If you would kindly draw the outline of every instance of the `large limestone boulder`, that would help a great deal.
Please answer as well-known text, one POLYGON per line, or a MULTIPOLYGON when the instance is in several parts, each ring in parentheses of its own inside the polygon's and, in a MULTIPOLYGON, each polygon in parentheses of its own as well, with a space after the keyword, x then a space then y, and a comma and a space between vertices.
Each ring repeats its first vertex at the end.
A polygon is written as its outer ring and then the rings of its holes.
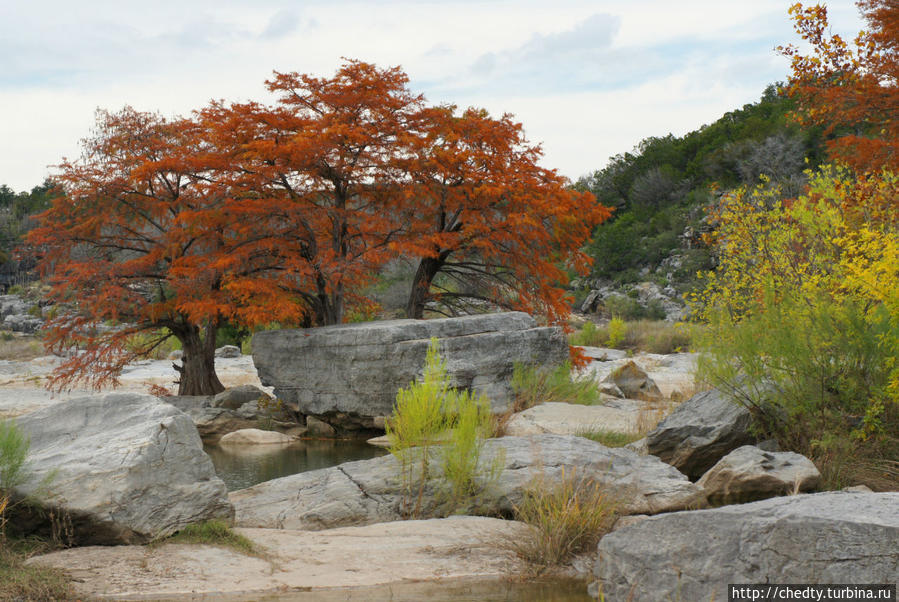
POLYGON ((256 334, 252 342, 253 358, 263 385, 274 386, 276 398, 295 405, 300 414, 310 415, 346 429, 372 429, 381 418, 392 413, 397 391, 420 376, 431 337, 439 339, 441 352, 446 362, 452 386, 479 391, 490 399, 494 411, 503 412, 511 406, 511 377, 515 363, 550 365, 562 363, 568 356, 567 341, 561 329, 553 327, 538 327, 532 317, 520 311, 431 320, 397 320, 332 326, 300 330, 265 331, 256 334))
POLYGON ((899 493, 857 493, 832 492, 776 498, 742 505, 726 506, 718 509, 675 513, 651 517, 608 534, 600 542, 594 571, 607 601, 655 602, 661 600, 728 600, 728 583, 816 584, 827 583, 896 583, 899 568, 899 493))
MULTIPOLYGON (((112 394, 73 399, 18 418, 16 423, 31 439, 29 457, 30 479, 16 491, 20 494, 35 494, 46 501, 77 543, 90 544, 139 543, 174 532, 191 523, 214 518, 230 519, 233 515, 224 483, 216 476, 211 462, 202 449, 201 440, 191 420, 180 410, 149 395, 129 393, 112 394)), ((23 515, 11 521, 11 525, 24 531, 44 528, 41 516, 23 515)))
POLYGON ((793 452, 769 452, 755 446, 745 445, 729 453, 710 469, 696 484, 706 491, 710 501, 732 503, 763 499, 780 495, 810 491, 817 487, 821 476, 816 466, 806 457, 793 452))
POLYGON ((753 442, 754 438, 749 432, 751 417, 748 409, 735 403, 722 393, 714 389, 697 394, 680 405, 647 435, 647 451, 677 468, 692 479, 698 479, 725 455, 736 448, 753 442))
MULTIPOLYGON (((598 443, 580 437, 545 434, 528 437, 505 437, 488 441, 484 451, 486 467, 497 461, 497 478, 478 496, 476 506, 467 509, 467 513, 485 515, 512 515, 515 505, 521 503, 525 490, 538 479, 547 487, 566 478, 587 478, 595 481, 620 501, 619 511, 625 514, 649 514, 705 505, 705 495, 676 470, 651 456, 642 457, 628 450, 606 448, 598 443)), ((398 520, 403 517, 404 503, 399 463, 392 455, 374 459, 345 463, 338 466, 284 477, 231 493, 238 526, 314 530, 398 520)), ((422 514, 441 513, 440 499, 441 487, 439 461, 430 463, 435 478, 426 484, 422 498, 422 514)))

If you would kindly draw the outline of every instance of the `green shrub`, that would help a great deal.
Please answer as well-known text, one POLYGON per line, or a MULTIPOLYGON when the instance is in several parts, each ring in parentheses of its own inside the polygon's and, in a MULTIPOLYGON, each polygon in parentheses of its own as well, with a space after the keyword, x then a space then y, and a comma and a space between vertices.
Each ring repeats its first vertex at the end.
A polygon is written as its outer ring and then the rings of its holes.
POLYGON ((422 514, 424 491, 434 472, 430 463, 436 462, 442 473, 442 482, 438 487, 444 512, 448 513, 466 505, 471 498, 488 483, 495 467, 485 467, 482 458, 483 447, 492 430, 492 416, 489 402, 484 396, 476 396, 467 391, 458 391, 450 387, 445 362, 440 356, 437 338, 432 338, 428 348, 422 379, 397 393, 396 408, 386 424, 390 452, 400 461, 404 495, 403 508, 406 515, 416 517, 422 514))
POLYGON ((723 197, 717 213, 720 263, 716 271, 703 275, 707 286, 692 299, 694 316, 709 323, 698 339, 703 352, 699 375, 709 384, 731 394, 735 401, 751 409, 759 435, 776 438, 783 448, 809 456, 821 470, 825 489, 860 483, 878 490, 899 488, 899 371, 899 298, 896 294, 896 275, 899 271, 899 239, 895 233, 895 200, 899 178, 884 171, 869 181, 856 181, 854 174, 826 166, 809 178, 809 192, 784 204, 776 188, 762 186, 723 197), (877 223, 880 203, 887 208, 886 222, 877 223))
POLYGON ((619 317, 613 317, 608 324, 608 338, 605 345, 612 348, 616 348, 624 341, 627 330, 627 327, 623 319, 619 317))
POLYGON ((573 475, 567 475, 563 474, 559 483, 547 483, 545 478, 536 479, 526 490, 521 504, 515 507, 515 518, 531 526, 530 535, 511 542, 514 551, 525 560, 538 566, 545 567, 563 564, 575 555, 587 551, 593 551, 600 538, 612 528, 617 517, 618 502, 601 489, 596 482, 573 475))
POLYGON ((513 405, 515 411, 521 411, 545 402, 560 402, 584 405, 594 405, 600 403, 600 394, 595 382, 591 379, 577 380, 572 377, 572 369, 570 363, 566 362, 552 369, 528 365, 516 364, 513 369, 512 386, 514 398, 513 405))
POLYGON ((25 464, 30 446, 30 442, 28 438, 13 422, 0 420, 0 495, 8 494, 13 488, 21 484, 26 476, 25 464))
POLYGON ((597 325, 593 321, 588 321, 580 329, 569 336, 569 341, 571 345, 584 346, 601 346, 606 337, 603 337, 597 325))
MULTIPOLYGON (((704 353, 700 360, 699 375, 703 381, 733 394, 736 401, 752 409, 760 436, 776 438, 784 449, 795 450, 815 460, 824 477, 824 487, 837 489, 853 483, 852 464, 868 473, 878 473, 873 466, 899 457, 899 440, 895 426, 899 421, 897 405, 883 398, 893 354, 882 342, 896 335, 886 312, 866 312, 864 308, 848 300, 836 300, 827 295, 812 299, 778 291, 778 303, 767 303, 766 308, 736 323, 722 315, 700 340, 704 353), (865 422, 868 415, 874 415, 881 426, 868 436, 865 432, 865 422)), ((877 486, 883 479, 869 480, 867 484, 877 486)), ((884 477, 889 472, 884 464, 884 477)), ((895 475, 890 480, 899 483, 895 475)))

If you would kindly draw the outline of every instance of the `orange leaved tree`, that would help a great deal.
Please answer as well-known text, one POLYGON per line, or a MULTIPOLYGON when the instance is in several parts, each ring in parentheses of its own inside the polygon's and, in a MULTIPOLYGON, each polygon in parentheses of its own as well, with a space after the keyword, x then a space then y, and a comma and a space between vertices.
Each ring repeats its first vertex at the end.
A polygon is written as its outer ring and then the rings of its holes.
POLYGON ((562 287, 567 281, 566 268, 583 273, 589 260, 580 250, 597 224, 610 216, 610 210, 598 204, 592 194, 570 190, 565 179, 538 164, 540 147, 527 144, 521 126, 508 115, 493 119, 483 110, 470 109, 456 116, 454 107, 427 108, 420 117, 422 132, 408 166, 414 206, 408 234, 399 246, 405 253, 420 257, 407 306, 407 316, 421 319, 426 305, 431 299, 451 310, 475 301, 540 314, 556 323, 568 313, 562 287))
POLYGON ((179 395, 208 395, 224 390, 214 370, 215 332, 233 312, 233 299, 225 286, 224 271, 205 259, 229 243, 227 228, 220 223, 204 224, 195 218, 223 209, 225 197, 203 160, 208 150, 192 120, 168 119, 127 108, 117 113, 98 112, 96 128, 91 137, 82 142, 83 156, 77 161, 64 161, 56 178, 65 194, 53 201, 52 207, 39 216, 40 226, 30 233, 27 241, 42 254, 40 266, 53 285, 51 296, 65 308, 49 325, 46 345, 53 351, 70 357, 56 373, 52 385, 59 389, 81 382, 96 387, 114 381, 126 363, 146 355, 172 336, 182 342, 182 364, 174 366, 180 374, 179 395))
POLYGON ((241 299, 242 312, 256 312, 286 295, 301 303, 306 310, 309 324, 334 324, 343 321, 349 304, 365 304, 359 292, 394 253, 393 244, 407 229, 408 178, 400 162, 416 135, 416 120, 423 100, 407 90, 407 77, 399 68, 383 69, 358 61, 349 61, 330 79, 295 73, 277 73, 267 85, 278 97, 277 105, 269 107, 254 103, 226 106, 216 103, 199 113, 229 165, 223 165, 232 198, 226 207, 233 226, 241 231, 241 253, 253 252, 268 258, 268 267, 230 279, 229 289, 241 299))
POLYGON ((830 35, 826 8, 818 5, 807 8, 798 3, 790 8, 795 28, 802 38, 812 46, 812 52, 806 55, 792 45, 780 49, 782 53, 791 58, 793 73, 788 91, 799 103, 799 117, 805 123, 825 127, 831 157, 861 172, 887 167, 895 171, 899 165, 899 72, 899 5, 893 0, 863 0, 857 3, 869 27, 858 35, 852 45, 838 35, 830 35))

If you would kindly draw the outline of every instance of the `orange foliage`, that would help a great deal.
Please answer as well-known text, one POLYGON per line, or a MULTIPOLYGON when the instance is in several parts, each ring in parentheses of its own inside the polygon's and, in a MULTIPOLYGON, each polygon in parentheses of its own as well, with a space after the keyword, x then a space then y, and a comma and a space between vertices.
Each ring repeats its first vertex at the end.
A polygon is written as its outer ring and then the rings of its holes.
POLYGON ((825 126, 825 134, 832 138, 827 142, 831 157, 861 172, 876 170, 886 167, 894 170, 899 168, 899 108, 899 6, 892 0, 861 0, 858 5, 870 28, 859 33, 852 45, 837 35, 830 35, 826 8, 819 5, 807 8, 798 3, 790 8, 795 28, 802 38, 812 46, 812 54, 805 55, 792 45, 780 49, 783 54, 791 58, 793 75, 787 92, 799 101, 799 119, 805 124, 825 126))
POLYGON ((426 302, 436 299, 448 305, 464 294, 493 306, 523 309, 558 323, 568 310, 562 289, 567 271, 584 272, 589 259, 579 250, 596 225, 610 215, 589 193, 574 192, 557 173, 539 166, 540 148, 526 143, 520 123, 471 109, 457 116, 454 107, 431 107, 407 89, 407 76, 398 68, 385 69, 350 60, 331 78, 279 72, 266 85, 278 97, 275 105, 212 103, 189 119, 168 120, 127 108, 118 114, 99 113, 97 131, 85 142, 82 160, 62 163, 57 179, 67 193, 43 214, 28 241, 45 252, 42 267, 55 281, 53 296, 73 308, 52 324, 49 345, 58 352, 73 346, 81 348, 57 375, 57 387, 84 380, 96 387, 114 378, 125 364, 172 335, 180 339, 184 349, 180 394, 210 394, 222 388, 214 372, 215 331, 225 323, 252 327, 273 322, 308 325, 331 324, 372 312, 372 305, 361 293, 385 262, 401 256, 421 261, 409 305, 410 314, 420 317, 426 302), (439 273, 464 282, 455 290, 438 290, 434 280, 439 273), (103 321, 127 326, 96 330, 103 321))

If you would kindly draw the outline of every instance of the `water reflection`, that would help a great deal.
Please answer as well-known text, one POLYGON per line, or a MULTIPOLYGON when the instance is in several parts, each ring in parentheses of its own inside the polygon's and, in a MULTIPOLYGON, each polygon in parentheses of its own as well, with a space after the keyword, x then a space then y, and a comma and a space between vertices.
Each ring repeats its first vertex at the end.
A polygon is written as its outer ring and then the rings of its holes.
POLYGON ((386 450, 368 444, 360 440, 303 440, 286 445, 205 445, 204 449, 212 460, 217 474, 225 483, 229 491, 246 488, 261 482, 297 473, 334 466, 343 462, 372 458, 387 454, 386 450))

